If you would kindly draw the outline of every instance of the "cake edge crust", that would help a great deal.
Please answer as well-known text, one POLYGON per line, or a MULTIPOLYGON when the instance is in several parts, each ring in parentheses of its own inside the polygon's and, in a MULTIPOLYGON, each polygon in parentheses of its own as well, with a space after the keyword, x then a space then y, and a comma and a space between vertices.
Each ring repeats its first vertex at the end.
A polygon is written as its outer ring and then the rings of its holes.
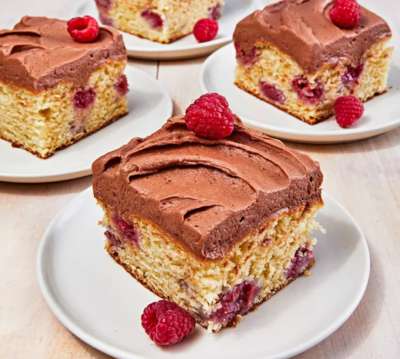
POLYGON ((128 111, 119 115, 115 116, 93 131, 85 133, 81 136, 69 142, 64 144, 48 154, 44 156, 37 152, 27 147, 23 144, 12 141, 9 140, 0 135, 0 140, 4 140, 11 144, 12 148, 20 148, 25 150, 34 155, 40 159, 47 159, 53 156, 57 152, 66 148, 67 148, 93 134, 108 126, 125 116, 130 112, 128 111))
MULTIPOLYGON (((333 112, 328 115, 325 115, 320 117, 313 120, 308 120, 290 111, 285 108, 278 105, 278 104, 271 101, 266 98, 263 97, 258 94, 252 92, 248 89, 243 86, 238 82, 235 79, 234 83, 238 88, 259 99, 292 116, 293 117, 298 119, 305 123, 306 123, 310 125, 315 125, 328 119, 333 116, 333 112)), ((385 89, 385 90, 381 92, 377 92, 363 101, 365 103, 371 100, 376 97, 380 96, 388 92, 388 88, 385 89)))
MULTIPOLYGON (((286 283, 277 288, 266 296, 259 302, 254 304, 251 308, 246 314, 242 315, 238 315, 226 325, 221 327, 219 330, 213 330, 212 333, 216 334, 227 328, 233 328, 237 326, 243 317, 250 313, 255 311, 260 306, 267 301, 284 289, 294 281, 302 276, 313 267, 316 261, 314 258, 311 263, 307 266, 301 274, 294 278, 290 278, 286 283)), ((166 300, 174 302, 171 297, 163 295, 155 288, 145 281, 144 276, 141 276, 140 274, 130 270, 128 266, 120 260, 118 255, 114 253, 106 246, 106 250, 116 263, 118 264, 130 275, 144 287, 151 292, 160 298, 166 300)), ((205 329, 208 329, 207 322, 208 321, 202 320, 199 317, 195 317, 196 323, 205 329)), ((189 313, 192 315, 195 313, 189 313)))

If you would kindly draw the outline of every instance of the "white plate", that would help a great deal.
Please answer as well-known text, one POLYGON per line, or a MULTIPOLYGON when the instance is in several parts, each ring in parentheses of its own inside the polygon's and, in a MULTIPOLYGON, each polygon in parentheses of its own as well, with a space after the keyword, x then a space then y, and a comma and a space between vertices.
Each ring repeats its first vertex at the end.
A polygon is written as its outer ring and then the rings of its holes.
MULTIPOLYGON (((400 47, 396 47, 389 78, 390 90, 385 94, 377 97, 366 103, 364 116, 356 125, 348 129, 343 129, 339 127, 334 118, 329 119, 313 126, 307 124, 238 88, 233 82, 236 62, 234 46, 229 44, 216 52, 207 59, 202 68, 200 80, 202 88, 205 92, 218 92, 226 97, 234 111, 249 125, 260 128, 271 135, 282 139, 310 143, 327 143, 346 142, 368 138, 387 132, 400 126, 400 47)), ((400 23, 393 21, 389 21, 393 31, 393 45, 398 44, 400 23)), ((381 14, 385 14, 385 18, 388 19, 384 6, 386 2, 382 2, 381 8, 375 1, 374 5, 366 5, 381 14)))
POLYGON ((320 234, 316 252, 317 261, 310 277, 300 278, 243 319, 236 329, 228 329, 217 335, 210 334, 198 327, 194 336, 180 345, 166 350, 157 348, 145 334, 140 325, 140 315, 145 306, 158 298, 138 283, 109 257, 103 248, 103 230, 96 224, 103 215, 93 199, 90 187, 70 203, 50 224, 39 247, 37 265, 38 280, 45 299, 56 316, 67 328, 84 341, 96 348, 116 358, 129 359, 220 359, 222 351, 225 358, 236 359, 248 358, 255 359, 280 358, 288 357, 304 351, 320 342, 344 323, 359 304, 368 283, 370 263, 367 243, 360 229, 345 209, 328 196, 324 196, 326 204, 319 214, 319 222, 328 230, 326 235, 320 234))
MULTIPOLYGON (((227 0, 223 12, 223 16, 218 20, 219 24, 219 33, 215 40, 203 43, 198 43, 192 34, 169 44, 162 44, 144 39, 138 37, 127 33, 123 33, 124 41, 130 56, 138 58, 163 60, 164 59, 190 58, 209 54, 221 46, 231 41, 233 32, 236 24, 248 14, 258 8, 261 8, 265 2, 261 0, 227 0)), ((76 15, 79 16, 88 14, 98 18, 98 14, 94 0, 87 0, 79 6, 76 11, 76 15)))
POLYGON ((172 113, 172 102, 166 91, 161 87, 160 83, 145 73, 132 67, 127 67, 126 72, 130 86, 130 91, 128 95, 128 104, 130 112, 124 117, 95 133, 65 149, 58 151, 51 157, 44 160, 20 148, 13 148, 9 142, 0 139, 0 181, 27 183, 53 182, 86 176, 90 174, 92 162, 101 155, 126 143, 135 136, 144 137, 150 134, 162 126, 172 113))

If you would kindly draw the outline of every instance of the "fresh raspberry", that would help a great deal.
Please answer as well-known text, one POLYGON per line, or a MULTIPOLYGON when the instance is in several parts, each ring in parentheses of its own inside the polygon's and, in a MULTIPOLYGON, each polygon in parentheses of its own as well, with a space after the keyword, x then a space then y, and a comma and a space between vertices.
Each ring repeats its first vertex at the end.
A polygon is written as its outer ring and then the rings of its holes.
POLYGON ((143 312, 141 319, 142 325, 149 337, 159 346, 167 346, 176 344, 180 342, 193 331, 195 324, 195 320, 183 309, 174 303, 162 299, 161 301, 155 302, 147 306, 143 312))
POLYGON ((208 93, 200 97, 186 109, 185 120, 187 127, 191 130, 195 132, 197 136, 215 140, 222 139, 231 135, 234 129, 234 116, 229 107, 228 103, 224 97, 216 93, 208 93))
POLYGON ((337 99, 334 105, 334 108, 336 116, 336 121, 341 127, 346 128, 351 126, 362 117, 364 111, 364 107, 362 102, 356 97, 352 96, 342 96, 337 99))
POLYGON ((218 23, 216 20, 209 18, 210 19, 204 18, 206 19, 201 19, 195 23, 193 30, 193 33, 198 42, 206 42, 211 40, 215 38, 218 32, 218 23))
POLYGON ((333 6, 330 10, 329 14, 332 22, 337 26, 341 28, 348 29, 352 29, 358 26, 360 22, 361 16, 361 8, 359 4, 358 4, 356 0, 335 0, 333 6))
POLYGON ((93 17, 89 16, 85 16, 83 17, 77 17, 72 19, 68 21, 67 25, 67 29, 72 38, 77 42, 86 43, 94 42, 98 38, 100 31, 98 23, 93 17))

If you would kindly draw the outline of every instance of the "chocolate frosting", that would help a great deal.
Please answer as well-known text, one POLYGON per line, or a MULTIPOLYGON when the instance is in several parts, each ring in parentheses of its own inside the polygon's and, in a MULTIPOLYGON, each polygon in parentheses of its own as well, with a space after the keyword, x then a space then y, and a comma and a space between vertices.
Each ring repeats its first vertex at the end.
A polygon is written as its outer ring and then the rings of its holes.
POLYGON ((25 16, 12 30, 0 30, 0 80, 33 90, 40 90, 50 88, 62 81, 72 81, 76 87, 84 86, 93 71, 110 59, 127 59, 126 50, 121 35, 111 27, 102 27, 98 39, 91 43, 79 43, 74 41, 67 31, 67 26, 65 21, 43 17, 29 17, 25 16))
POLYGON ((332 5, 332 0, 285 0, 265 7, 251 14, 237 24, 234 34, 234 41, 239 57, 254 54, 254 48, 258 41, 269 42, 293 58, 306 73, 313 73, 326 62, 335 63, 339 60, 345 58, 354 66, 359 64, 364 53, 375 41, 391 37, 391 31, 387 23, 382 18, 361 6, 361 25, 351 30, 342 29, 333 24, 329 17, 329 10, 332 5))
POLYGON ((247 129, 238 119, 233 134, 224 140, 214 141, 200 138, 187 129, 182 117, 173 117, 161 129, 145 139, 135 138, 126 145, 99 158, 93 165, 93 184, 94 194, 97 199, 114 209, 118 215, 127 218, 133 213, 156 224, 198 257, 205 259, 222 259, 235 243, 280 210, 321 200, 321 185, 323 177, 318 164, 305 155, 290 149, 281 142, 255 130, 247 129))

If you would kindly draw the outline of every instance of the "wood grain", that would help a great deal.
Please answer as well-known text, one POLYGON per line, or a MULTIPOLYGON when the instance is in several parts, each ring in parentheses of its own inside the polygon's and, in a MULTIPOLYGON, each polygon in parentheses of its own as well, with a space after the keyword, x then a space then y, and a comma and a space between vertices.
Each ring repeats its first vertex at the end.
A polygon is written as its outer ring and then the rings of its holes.
MULTIPOLYGON (((383 359, 400 359, 400 217, 400 129, 384 135, 361 142, 323 146, 315 145, 289 144, 290 146, 307 152, 320 161, 325 177, 324 188, 348 209, 365 232, 370 247, 372 263, 370 280, 366 294, 357 310, 340 329, 319 345, 298 357, 302 359, 338 358, 383 359)), ((91 178, 85 178, 60 183, 31 185, 0 183, 0 226, 1 230, 0 249, 0 359, 103 359, 107 356, 91 348, 68 332, 54 317, 43 300, 36 283, 35 268, 36 252, 39 241, 52 217, 78 192, 90 186, 91 178)), ((181 113, 186 106, 201 93, 198 83, 200 67, 204 59, 159 63, 154 61, 131 61, 130 66, 136 66, 162 81, 174 100, 176 113, 181 113)), ((38 14, 44 13, 56 16, 60 13, 60 4, 67 6, 71 2, 43 0, 15 0, 7 3, 7 17, 16 17, 25 13, 38 14)))

